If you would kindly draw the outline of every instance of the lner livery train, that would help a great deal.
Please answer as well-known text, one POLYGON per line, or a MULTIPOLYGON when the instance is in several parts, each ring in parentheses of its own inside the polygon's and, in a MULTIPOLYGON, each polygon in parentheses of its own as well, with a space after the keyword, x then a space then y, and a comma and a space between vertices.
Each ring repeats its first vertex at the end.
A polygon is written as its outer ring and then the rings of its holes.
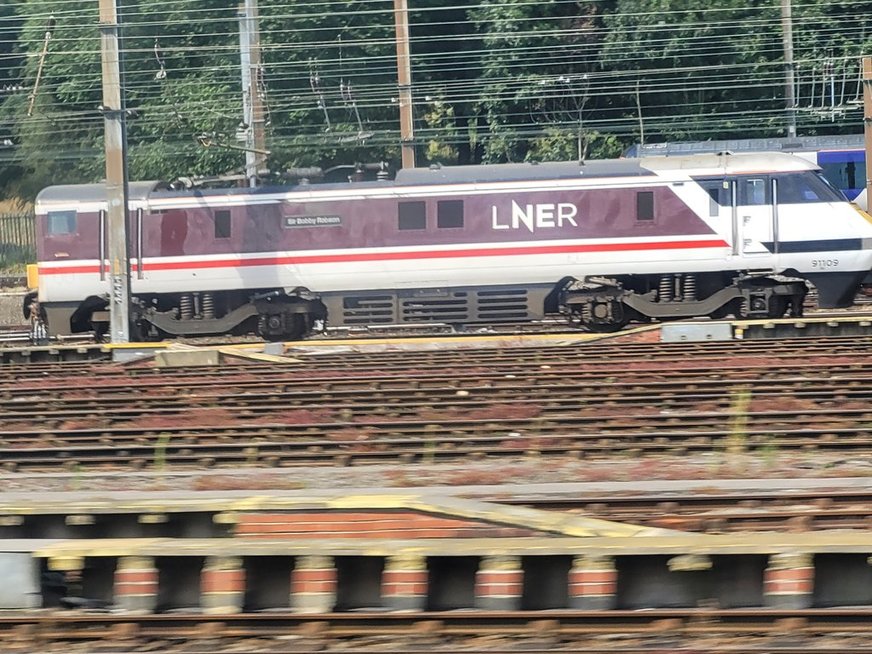
MULTIPOLYGON (((784 154, 729 155, 723 154, 572 163, 520 164, 402 170, 394 181, 298 186, 292 188, 165 191, 156 183, 131 183, 129 228, 135 322, 141 337, 256 332, 268 339, 296 338, 327 320, 332 325, 439 322, 455 324, 529 320, 559 313, 593 330, 610 331, 636 320, 732 315, 770 317, 800 313, 809 280, 817 289, 820 307, 849 306, 860 282, 872 266, 872 218, 852 206, 822 178, 815 164, 784 154)), ((38 299, 53 333, 89 330, 105 322, 109 269, 104 191, 101 185, 47 187, 37 198, 38 248, 38 299)))

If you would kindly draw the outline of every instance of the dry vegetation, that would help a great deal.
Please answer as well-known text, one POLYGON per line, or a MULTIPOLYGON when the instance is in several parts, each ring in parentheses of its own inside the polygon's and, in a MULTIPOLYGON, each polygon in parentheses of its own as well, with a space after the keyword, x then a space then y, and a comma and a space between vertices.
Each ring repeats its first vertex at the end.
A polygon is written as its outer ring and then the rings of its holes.
POLYGON ((33 211, 33 205, 18 198, 12 198, 10 199, 6 199, 0 200, 0 214, 9 213, 24 213, 33 211))

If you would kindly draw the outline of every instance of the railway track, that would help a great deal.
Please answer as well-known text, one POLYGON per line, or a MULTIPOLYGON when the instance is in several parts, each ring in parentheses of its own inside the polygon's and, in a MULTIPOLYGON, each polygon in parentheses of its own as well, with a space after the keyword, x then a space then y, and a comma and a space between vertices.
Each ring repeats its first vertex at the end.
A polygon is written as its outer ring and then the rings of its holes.
MULTIPOLYGON (((316 333, 298 342, 302 344, 328 342, 335 340, 353 339, 370 340, 389 338, 425 339, 435 337, 452 337, 459 340, 473 335, 510 336, 545 334, 570 334, 585 333, 584 329, 571 326, 564 320, 545 320, 532 322, 510 323, 497 323, 485 326, 472 325, 467 327, 455 327, 449 324, 433 323, 404 325, 374 325, 363 327, 330 327, 322 333, 316 333)), ((202 346, 218 346, 264 342, 261 337, 252 334, 240 336, 190 336, 167 340, 202 346)), ((23 343, 30 343, 30 326, 26 324, 16 325, 0 325, 0 347, 18 347, 23 343)), ((46 344, 83 343, 96 343, 93 333, 68 335, 48 337, 46 344)), ((840 317, 853 314, 832 314, 840 317)))
MULTIPOLYGON (((320 350, 315 353, 305 350, 306 343, 301 343, 302 350, 291 349, 288 355, 304 361, 307 376, 314 376, 314 366, 325 378, 332 372, 346 373, 351 369, 364 371, 370 368, 370 376, 389 374, 395 368, 407 373, 432 369, 439 370, 448 365, 459 365, 463 367, 494 364, 518 368, 555 363, 576 366, 583 364, 588 368, 613 365, 617 361, 645 362, 652 360, 684 359, 684 368, 693 369, 687 360, 692 359, 702 367, 706 359, 722 361, 724 356, 765 356, 770 362, 784 359, 800 365, 798 352, 805 356, 860 356, 872 350, 872 336, 785 339, 774 342, 764 341, 695 342, 685 343, 633 343, 602 341, 572 347, 534 346, 504 346, 499 348, 371 351, 342 351, 320 350)), ((59 372, 83 371, 107 377, 117 374, 136 376, 179 374, 175 370, 155 368, 149 363, 114 366, 105 362, 85 361, 23 363, 8 363, 1 368, 10 380, 55 375, 59 372)), ((259 373, 287 370, 290 363, 273 365, 257 362, 211 368, 185 370, 185 376, 233 376, 256 368, 259 373)), ((624 367, 614 372, 631 372, 624 367)), ((645 365, 640 364, 635 368, 644 369, 645 365)))
MULTIPOLYGON (((34 344, 31 335, 30 325, 24 324, 20 325, 0 325, 0 348, 13 348, 26 347, 34 344)), ((76 334, 74 335, 55 336, 45 340, 47 345, 82 344, 93 343, 94 339, 92 335, 88 334, 76 334)))
POLYGON ((768 493, 761 491, 729 493, 708 491, 703 494, 660 495, 656 494, 609 494, 560 499, 550 498, 533 499, 521 497, 495 500, 504 503, 565 512, 615 521, 684 531, 718 533, 760 531, 806 531, 828 529, 869 529, 872 524, 872 493, 829 489, 818 489, 812 492, 768 493))
POLYGON ((25 289, 27 284, 27 279, 26 275, 8 275, 0 275, 0 289, 25 289))
POLYGON ((647 454, 734 450, 806 450, 861 451, 872 445, 872 338, 786 341, 763 348, 759 342, 547 348, 319 355, 310 362, 182 370, 74 364, 12 367, 8 380, 0 383, 0 462, 8 469, 36 469, 60 466, 149 465, 159 457, 168 464, 187 466, 276 465, 455 460, 470 457, 536 455, 605 456, 621 453, 647 454))
MULTIPOLYGON (((114 615, 83 612, 3 615, 0 619, 0 631, 6 643, 41 643, 87 641, 109 641, 131 645, 143 641, 163 641, 168 643, 185 641, 185 652, 197 651, 196 642, 209 646, 202 651, 220 651, 222 641, 227 644, 245 639, 278 639, 304 646, 303 652, 324 649, 327 643, 369 641, 368 651, 395 652, 455 651, 524 652, 577 651, 595 652, 662 651, 699 646, 706 649, 689 651, 733 651, 730 641, 741 638, 742 651, 791 652, 872 652, 872 610, 847 608, 792 610, 724 609, 675 609, 587 611, 448 612, 406 613, 369 611, 305 615, 277 612, 210 616, 201 614, 114 615)), ((236 646, 231 651, 247 651, 236 646)))
MULTIPOLYGON (((402 325, 372 325, 360 327, 330 327, 322 333, 314 334, 299 342, 299 345, 316 344, 338 340, 352 339, 365 341, 387 338, 426 339, 434 337, 455 338, 460 341, 464 338, 477 335, 496 336, 553 335, 586 333, 586 329, 572 326, 560 318, 530 322, 508 323, 498 323, 487 325, 454 326, 449 324, 429 323, 402 325)), ((847 310, 837 311, 817 310, 811 305, 807 306, 805 318, 855 318, 872 317, 869 308, 872 304, 872 298, 859 295, 855 306, 847 310)), ((241 344, 258 344, 264 341, 255 335, 242 336, 219 336, 183 337, 172 341, 201 346, 221 346, 241 344)), ((26 324, 16 325, 0 325, 0 349, 16 348, 30 343, 30 326, 26 324)), ((94 335, 89 333, 49 337, 43 345, 50 345, 94 343, 94 335)), ((644 322, 629 325, 629 329, 644 326, 644 322)))

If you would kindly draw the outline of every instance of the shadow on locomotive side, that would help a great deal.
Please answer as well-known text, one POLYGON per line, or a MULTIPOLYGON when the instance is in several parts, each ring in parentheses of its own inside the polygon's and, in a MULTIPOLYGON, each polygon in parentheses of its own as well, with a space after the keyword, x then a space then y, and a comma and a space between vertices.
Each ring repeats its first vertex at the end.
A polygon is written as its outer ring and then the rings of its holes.
MULTIPOLYGON (((812 162, 784 153, 662 156, 585 162, 490 165, 401 170, 393 180, 339 184, 302 184, 283 188, 170 190, 155 181, 130 185, 130 220, 134 338, 152 339, 166 336, 255 333, 272 340, 296 339, 320 327, 411 323, 486 324, 540 319, 556 315, 593 331, 615 331, 630 322, 705 316, 775 317, 800 314, 809 283, 817 288, 820 307, 848 307, 872 264, 872 220, 831 185, 812 162)), ((108 285, 104 186, 50 186, 37 197, 38 301, 52 334, 105 329, 108 285)))

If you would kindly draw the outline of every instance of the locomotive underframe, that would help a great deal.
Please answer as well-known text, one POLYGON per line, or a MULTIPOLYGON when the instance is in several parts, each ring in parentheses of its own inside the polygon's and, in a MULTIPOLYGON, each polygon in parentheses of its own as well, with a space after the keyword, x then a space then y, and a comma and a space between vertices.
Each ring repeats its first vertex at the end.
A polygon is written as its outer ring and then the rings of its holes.
MULTIPOLYGON (((665 320, 707 315, 718 319, 730 314, 740 317, 779 317, 789 313, 799 317, 808 285, 801 279, 727 271, 721 272, 636 275, 608 278, 564 279, 557 283, 526 286, 429 288, 366 292, 336 292, 317 295, 305 289, 262 289, 255 291, 219 291, 204 293, 139 295, 133 300, 134 339, 149 340, 165 336, 190 336, 255 333, 269 340, 291 340, 305 336, 323 325, 346 326, 435 323, 455 325, 524 322, 561 314, 571 322, 595 331, 613 331, 632 321, 665 320)), ((50 325, 66 316, 74 332, 93 330, 101 336, 108 324, 105 298, 92 297, 75 308, 49 314, 50 325)))
POLYGON ((658 319, 663 320, 703 316, 722 318, 729 314, 744 318, 777 318, 789 313, 794 316, 801 316, 808 287, 802 279, 763 274, 740 274, 723 272, 630 276, 614 278, 602 278, 590 277, 583 280, 568 280, 560 294, 559 303, 567 313, 570 320, 595 331, 612 331, 622 327, 632 320, 658 319))
POLYGON ((301 338, 312 331, 316 321, 326 319, 325 309, 320 300, 305 289, 295 289, 289 292, 279 289, 267 289, 251 293, 243 293, 238 291, 182 294, 174 298, 159 295, 137 297, 132 318, 145 338, 166 335, 176 336, 255 333, 269 340, 280 340, 301 338))

